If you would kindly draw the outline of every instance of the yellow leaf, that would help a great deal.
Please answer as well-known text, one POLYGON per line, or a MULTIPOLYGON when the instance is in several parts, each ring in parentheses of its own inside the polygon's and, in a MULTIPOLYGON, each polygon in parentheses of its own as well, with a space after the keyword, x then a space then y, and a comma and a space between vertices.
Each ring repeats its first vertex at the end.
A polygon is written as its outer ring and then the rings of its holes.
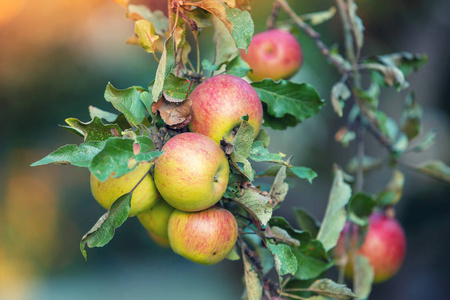
POLYGON ((135 26, 135 31, 136 33, 139 37, 139 42, 142 47, 149 53, 154 53, 156 49, 156 42, 161 38, 155 33, 155 29, 153 25, 150 21, 143 19, 136 21, 135 26))

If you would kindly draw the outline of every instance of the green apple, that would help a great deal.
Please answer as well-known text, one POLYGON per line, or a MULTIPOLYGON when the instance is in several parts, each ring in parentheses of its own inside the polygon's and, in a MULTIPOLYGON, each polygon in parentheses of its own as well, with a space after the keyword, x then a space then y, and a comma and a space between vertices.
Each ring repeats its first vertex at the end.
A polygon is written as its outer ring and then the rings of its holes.
POLYGON ((169 220, 168 232, 170 245, 174 252, 190 260, 200 264, 210 265, 215 264, 223 260, 232 249, 236 242, 238 231, 238 227, 234 217, 227 209, 213 207, 206 210, 198 212, 187 212, 176 210, 173 212, 169 220))
MULTIPOLYGON (((92 194, 98 203, 106 209, 109 209, 112 204, 116 200, 123 195, 130 192, 143 176, 149 171, 151 164, 149 163, 141 163, 132 171, 118 178, 108 177, 106 181, 102 182, 91 173, 90 180, 92 194)), ((131 207, 129 212, 129 216, 133 216, 151 208, 155 204, 159 197, 158 191, 157 191, 152 177, 148 174, 136 188, 133 192, 131 203, 131 207)))
POLYGON ((200 133, 209 137, 218 143, 224 136, 227 141, 231 141, 242 121, 241 117, 248 115, 250 125, 255 129, 255 137, 259 132, 262 124, 263 116, 262 104, 258 95, 252 86, 244 80, 235 76, 229 75, 217 75, 206 80, 196 87, 190 96, 192 103, 192 119, 189 125, 189 129, 194 132, 200 133))
POLYGON ((154 235, 166 239, 168 238, 167 228, 168 226, 168 221, 174 209, 174 208, 161 198, 155 205, 148 210, 141 213, 137 215, 138 219, 145 229, 154 235))
POLYGON ((249 64, 251 70, 248 74, 249 78, 254 81, 259 81, 266 78, 270 78, 274 80, 287 79, 294 75, 301 67, 303 60, 303 55, 301 47, 297 39, 290 33, 284 30, 278 29, 273 29, 254 35, 246 53, 245 50, 241 50, 240 54, 243 60, 249 64))
POLYGON ((349 257, 349 262, 346 267, 345 274, 348 278, 353 278, 353 263, 357 255, 362 255, 366 257, 373 268, 374 274, 374 283, 380 283, 394 276, 400 268, 404 260, 406 252, 406 240, 404 232, 400 224, 395 219, 391 218, 380 212, 375 212, 370 215, 369 220, 369 228, 362 245, 358 250, 357 245, 358 243, 356 227, 352 231, 348 222, 342 232, 334 251, 336 257, 338 258, 346 251, 349 257), (345 243, 345 236, 349 234, 349 240, 348 247, 345 243))
POLYGON ((167 142, 162 149, 163 154, 157 158, 155 163, 154 176, 156 187, 163 198, 172 206, 180 210, 187 211, 199 211, 210 207, 219 201, 225 192, 228 183, 229 169, 229 165, 224 153, 217 143, 208 137, 197 133, 188 133, 177 134, 167 142))

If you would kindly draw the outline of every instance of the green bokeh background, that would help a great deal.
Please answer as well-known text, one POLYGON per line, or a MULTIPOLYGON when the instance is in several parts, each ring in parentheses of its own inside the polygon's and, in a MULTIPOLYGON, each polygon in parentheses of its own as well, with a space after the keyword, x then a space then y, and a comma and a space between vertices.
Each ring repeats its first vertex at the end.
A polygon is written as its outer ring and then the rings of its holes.
MULTIPOLYGON (((239 299, 243 289, 241 262, 223 262, 215 266, 203 266, 192 263, 153 244, 134 217, 117 230, 114 240, 103 248, 88 249, 88 262, 79 253, 79 240, 104 212, 90 194, 88 170, 71 167, 49 166, 30 168, 30 164, 62 145, 82 142, 80 138, 59 127, 68 116, 89 122, 89 104, 113 112, 113 107, 102 98, 107 81, 119 89, 135 85, 147 86, 153 79, 156 69, 154 58, 138 47, 125 45, 124 41, 133 33, 133 23, 125 19, 123 8, 111 1, 40 1, 22 0, 15 3, 25 3, 15 15, 0 25, 0 229, 0 299, 161 299, 239 299)), ((450 48, 450 4, 447 0, 413 1, 403 0, 358 1, 360 15, 367 30, 363 56, 403 51, 428 54, 429 62, 418 72, 408 78, 424 108, 423 124, 425 131, 435 127, 438 133, 436 145, 424 153, 408 156, 407 161, 414 163, 437 157, 450 165, 450 109, 449 94, 450 62, 448 55, 450 48)), ((405 228, 409 246, 405 265, 392 280, 374 287, 371 299, 446 299, 450 292, 447 281, 450 275, 446 240, 450 233, 450 189, 448 184, 433 180, 405 169, 406 180, 404 196, 397 208, 397 216, 405 228)), ((312 83, 328 104, 316 117, 286 131, 270 131, 272 138, 271 151, 294 155, 294 164, 310 167, 319 174, 312 185, 298 180, 290 182, 291 188, 282 209, 276 213, 294 222, 290 207, 303 206, 321 220, 324 212, 331 183, 333 162, 344 166, 355 153, 354 144, 346 149, 334 141, 334 134, 346 122, 333 113, 329 98, 330 87, 339 79, 336 71, 320 54, 311 40, 299 31, 298 36, 303 48, 305 60, 302 69, 292 80, 312 83)), ((336 15, 331 21, 316 27, 327 45, 339 44, 342 52, 342 31, 339 19, 336 15)), ((382 92, 382 106, 390 116, 398 118, 406 93, 392 91, 382 92)), ((258 32, 263 31, 272 6, 268 0, 253 0, 252 15, 258 32)), ((366 176, 365 191, 375 192, 384 187, 392 174, 385 168, 366 176)), ((291 0, 291 5, 301 14, 329 8, 333 1, 291 0)), ((211 32, 204 32, 201 50, 204 57, 212 57, 211 32)), ((365 147, 370 155, 383 155, 387 154, 369 137, 365 147)))

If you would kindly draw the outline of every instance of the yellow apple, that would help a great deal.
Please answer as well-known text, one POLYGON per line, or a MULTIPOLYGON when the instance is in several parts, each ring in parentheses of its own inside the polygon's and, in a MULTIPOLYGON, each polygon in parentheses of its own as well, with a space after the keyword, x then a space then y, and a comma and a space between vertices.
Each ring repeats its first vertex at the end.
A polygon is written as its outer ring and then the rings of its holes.
POLYGON ((210 207, 219 201, 225 192, 228 183, 229 171, 229 165, 224 153, 217 143, 208 137, 197 133, 182 133, 173 137, 166 143, 162 149, 163 154, 157 158, 155 163, 154 176, 156 186, 163 199, 169 204, 177 209, 185 211, 199 211, 210 207))
POLYGON ((227 209, 213 207, 206 210, 198 212, 187 212, 176 210, 173 212, 169 220, 168 233, 170 246, 174 252, 194 262, 201 264, 210 265, 215 264, 223 260, 233 248, 236 242, 238 233, 238 228, 237 223, 233 215, 227 209))
POLYGON ((148 210, 141 213, 137 216, 140 222, 148 232, 155 236, 167 239, 168 237, 167 229, 170 216, 174 209, 174 208, 161 198, 155 205, 148 210))
MULTIPOLYGON (((90 181, 91 185, 91 190, 94 197, 99 204, 106 209, 109 209, 112 204, 116 200, 123 195, 130 192, 143 176, 149 171, 151 164, 149 163, 141 163, 132 171, 118 178, 108 177, 106 181, 102 182, 91 173, 90 181)), ((129 216, 133 216, 149 209, 155 204, 159 197, 153 180, 149 173, 134 191, 131 200, 131 208, 129 212, 129 216)))

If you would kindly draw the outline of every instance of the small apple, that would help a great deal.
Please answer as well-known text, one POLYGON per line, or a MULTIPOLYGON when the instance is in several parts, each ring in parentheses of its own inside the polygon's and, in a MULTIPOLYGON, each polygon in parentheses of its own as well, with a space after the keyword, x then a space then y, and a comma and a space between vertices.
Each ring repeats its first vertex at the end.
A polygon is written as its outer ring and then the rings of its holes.
POLYGON ((225 192, 228 183, 229 171, 229 165, 224 153, 218 144, 208 137, 204 135, 196 133, 182 133, 171 138, 162 148, 163 154, 157 158, 154 171, 154 177, 156 186, 161 195, 168 204, 180 210, 187 211, 199 211, 210 207, 219 201, 225 192))
POLYGON ((167 228, 168 226, 168 221, 172 212, 173 212, 174 208, 167 203, 164 199, 160 198, 156 204, 148 210, 141 213, 137 216, 140 222, 148 232, 156 236, 166 239, 168 238, 167 228))
POLYGON ((223 260, 232 249, 236 242, 238 231, 237 223, 233 215, 227 209, 213 207, 206 210, 194 213, 175 210, 170 217, 168 230, 170 246, 174 252, 190 260, 200 264, 210 265, 215 264, 223 260))
MULTIPOLYGON (((357 240, 356 231, 351 231, 348 253, 349 257, 349 262, 346 268, 345 273, 348 278, 353 278, 353 261, 357 255, 362 255, 366 257, 373 268, 374 272, 374 283, 382 282, 390 278, 397 273, 403 262, 406 252, 406 238, 403 230, 401 226, 395 219, 391 218, 380 212, 373 212, 369 218, 369 228, 364 241, 361 247, 357 250, 357 240)), ((343 254, 346 248, 345 241, 345 235, 348 234, 351 227, 348 223, 342 232, 335 249, 335 256, 338 257, 343 254)))
POLYGON ((242 121, 241 117, 249 115, 249 124, 255 129, 255 137, 259 132, 262 124, 263 114, 262 105, 259 96, 251 85, 244 80, 236 76, 223 74, 211 77, 197 86, 190 96, 192 103, 192 120, 189 126, 189 130, 208 136, 218 144, 224 136, 227 141, 231 141, 242 121))
POLYGON ((254 35, 246 53, 241 49, 240 54, 243 60, 248 63, 252 70, 248 73, 248 77, 254 81, 259 81, 266 78, 270 78, 276 81, 282 79, 287 79, 294 75, 301 67, 303 60, 303 55, 301 47, 297 39, 290 33, 284 30, 278 29, 273 29, 254 35))
MULTIPOLYGON (((112 204, 116 200, 123 195, 130 192, 143 176, 149 171, 151 164, 149 163, 141 163, 132 171, 118 178, 108 177, 106 181, 102 182, 91 173, 90 178, 91 190, 94 197, 98 203, 106 209, 109 209, 112 204)), ((159 197, 158 191, 157 191, 152 177, 148 174, 134 191, 131 200, 131 207, 129 212, 129 216, 134 216, 150 208, 155 204, 159 197)))

